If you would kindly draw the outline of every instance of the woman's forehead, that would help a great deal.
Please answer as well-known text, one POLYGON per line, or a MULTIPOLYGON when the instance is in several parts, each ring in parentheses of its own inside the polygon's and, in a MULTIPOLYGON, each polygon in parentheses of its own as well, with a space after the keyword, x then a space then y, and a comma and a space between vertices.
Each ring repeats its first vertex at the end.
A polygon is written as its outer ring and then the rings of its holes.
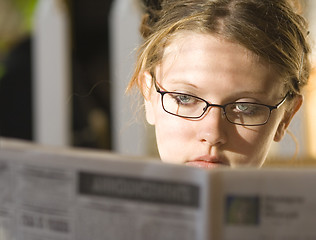
POLYGON ((257 68, 262 67, 269 71, 273 71, 273 67, 258 56, 238 43, 222 39, 211 34, 204 34, 185 31, 177 34, 173 38, 165 48, 160 66, 161 66, 161 70, 165 70, 174 68, 176 64, 180 64, 186 67, 185 65, 189 65, 191 67, 195 66, 196 67, 214 63, 214 64, 219 65, 220 64, 224 66, 233 63, 238 64, 241 60, 251 70, 254 64, 257 68))
POLYGON ((220 81, 229 83, 231 86, 244 87, 251 89, 249 85, 253 85, 257 88, 266 88, 267 85, 275 85, 275 80, 279 80, 280 77, 272 66, 260 60, 260 58, 244 47, 238 44, 232 42, 217 38, 211 35, 201 34, 189 34, 185 33, 173 40, 167 47, 162 60, 162 64, 157 67, 156 74, 161 83, 167 81, 171 83, 177 82, 178 83, 182 81, 189 84, 199 84, 199 82, 211 82, 214 84, 214 79, 220 81))
POLYGON ((236 42, 222 38, 222 37, 214 34, 208 33, 200 33, 193 31, 181 31, 175 34, 165 43, 163 51, 162 60, 163 62, 168 56, 174 58, 178 55, 187 53, 190 54, 194 51, 207 52, 211 55, 216 57, 216 55, 220 54, 234 50, 238 50, 239 54, 246 57, 251 59, 251 61, 256 62, 263 64, 267 64, 260 57, 240 44, 236 42))

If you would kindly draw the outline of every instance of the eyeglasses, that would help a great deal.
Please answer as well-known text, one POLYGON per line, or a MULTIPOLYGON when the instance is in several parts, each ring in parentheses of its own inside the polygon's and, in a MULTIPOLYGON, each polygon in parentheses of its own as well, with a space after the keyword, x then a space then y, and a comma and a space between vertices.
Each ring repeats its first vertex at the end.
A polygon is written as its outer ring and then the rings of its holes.
POLYGON ((202 98, 192 95, 183 93, 163 91, 160 89, 156 81, 155 82, 156 91, 161 94, 161 100, 163 109, 168 113, 176 116, 191 119, 198 119, 202 117, 207 111, 209 107, 218 107, 223 109, 223 113, 228 121, 231 123, 244 126, 258 126, 263 125, 267 123, 270 117, 272 110, 277 109, 285 102, 289 94, 289 91, 279 103, 274 106, 264 104, 248 102, 235 102, 224 104, 225 105, 211 104, 202 98))

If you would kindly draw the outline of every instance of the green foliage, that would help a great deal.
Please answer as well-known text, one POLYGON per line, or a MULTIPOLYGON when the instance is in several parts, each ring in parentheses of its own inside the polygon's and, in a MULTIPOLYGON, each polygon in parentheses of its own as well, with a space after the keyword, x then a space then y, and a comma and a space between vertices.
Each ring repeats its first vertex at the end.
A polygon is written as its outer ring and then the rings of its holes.
POLYGON ((24 20, 24 26, 26 30, 30 30, 32 29, 33 17, 35 8, 37 4, 38 0, 12 0, 16 8, 20 13, 22 17, 24 20))

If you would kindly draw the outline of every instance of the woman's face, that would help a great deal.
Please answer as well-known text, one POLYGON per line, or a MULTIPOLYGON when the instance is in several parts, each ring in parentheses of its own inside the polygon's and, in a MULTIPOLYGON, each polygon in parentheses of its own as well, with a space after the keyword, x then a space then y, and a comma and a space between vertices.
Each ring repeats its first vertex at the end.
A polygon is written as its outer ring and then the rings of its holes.
MULTIPOLYGON (((172 91, 186 93, 200 97, 213 104, 225 104, 230 102, 243 101, 275 105, 280 102, 286 93, 283 84, 274 70, 245 48, 237 44, 217 38, 211 35, 192 33, 180 33, 165 50, 162 63, 157 68, 155 74, 158 84, 166 91, 172 91)), ((221 108, 215 107, 209 108, 205 116, 197 120, 192 120, 171 115, 163 110, 161 102, 161 95, 155 91, 154 86, 149 86, 152 90, 146 97, 145 103, 147 121, 155 127, 157 143, 160 156, 163 162, 174 163, 206 168, 211 168, 219 166, 253 166, 258 167, 262 165, 266 157, 272 141, 280 141, 294 113, 289 113, 285 111, 287 103, 283 105, 278 109, 272 111, 269 121, 263 126, 243 126, 233 124, 227 121, 221 108)), ((147 72, 144 76, 148 85, 151 85, 151 76, 147 72)))

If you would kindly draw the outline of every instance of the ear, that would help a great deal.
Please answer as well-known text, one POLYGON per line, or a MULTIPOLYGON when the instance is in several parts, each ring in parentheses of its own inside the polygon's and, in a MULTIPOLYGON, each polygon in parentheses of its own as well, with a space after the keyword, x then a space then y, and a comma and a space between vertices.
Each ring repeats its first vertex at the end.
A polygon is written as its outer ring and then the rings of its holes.
POLYGON ((297 95, 292 101, 290 109, 285 111, 283 118, 279 124, 279 125, 276 132, 274 137, 274 141, 279 142, 283 137, 285 133, 285 132, 289 125, 292 119, 297 112, 300 108, 303 102, 303 98, 301 95, 297 95))
POLYGON ((143 90, 144 96, 144 100, 146 115, 146 119, 149 124, 154 125, 155 123, 155 113, 153 104, 152 93, 153 80, 151 75, 148 71, 144 72, 143 76, 142 76, 144 81, 141 81, 144 83, 143 90))

